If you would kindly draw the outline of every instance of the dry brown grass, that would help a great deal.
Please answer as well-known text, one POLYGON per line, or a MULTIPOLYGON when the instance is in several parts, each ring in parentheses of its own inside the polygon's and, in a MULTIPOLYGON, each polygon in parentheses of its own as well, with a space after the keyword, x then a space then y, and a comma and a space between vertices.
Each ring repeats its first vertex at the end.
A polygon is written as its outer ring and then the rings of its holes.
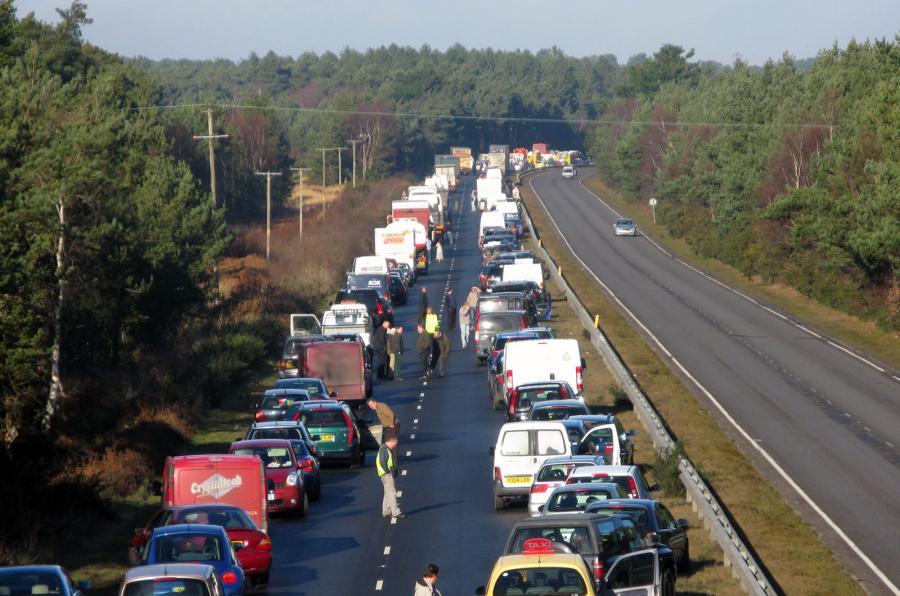
MULTIPOLYGON (((694 396, 657 356, 639 334, 606 298, 601 289, 559 240, 548 218, 527 187, 522 186, 522 195, 543 245, 562 268, 565 277, 589 312, 600 316, 601 326, 631 370, 640 385, 711 487, 719 496, 735 524, 758 554, 779 587, 786 593, 861 594, 862 590, 835 559, 832 553, 783 498, 759 473, 694 396)), ((720 593, 715 581, 705 573, 679 582, 678 589, 720 593)), ((649 441, 639 441, 638 460, 653 461, 652 453, 646 451, 649 441)), ((721 552, 713 548, 705 555, 711 562, 721 557, 721 552)), ((681 505, 673 508, 673 513, 686 517, 688 509, 681 505)), ((727 593, 731 588, 721 587, 727 593)))

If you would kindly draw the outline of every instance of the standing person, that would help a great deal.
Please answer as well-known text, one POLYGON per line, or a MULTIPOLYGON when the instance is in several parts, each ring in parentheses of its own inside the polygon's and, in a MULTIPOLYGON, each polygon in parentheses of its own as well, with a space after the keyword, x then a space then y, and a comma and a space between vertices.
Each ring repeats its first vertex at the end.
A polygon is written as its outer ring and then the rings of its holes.
POLYGON ((477 310, 478 300, 480 293, 480 289, 476 286, 472 286, 468 295, 466 299, 466 303, 469 307, 470 311, 470 316, 475 314, 473 313, 477 310))
POLYGON ((369 397, 366 402, 369 408, 375 412, 377 417, 383 428, 382 435, 382 444, 392 438, 399 439, 399 421, 393 410, 386 404, 382 402, 377 402, 373 397, 369 397))
POLYGON ((456 329, 457 315, 458 306, 454 296, 452 288, 448 288, 446 292, 446 321, 445 330, 452 331, 456 329))
POLYGON ((435 254, 435 258, 436 262, 443 262, 444 258, 443 253, 443 242, 439 240, 436 244, 435 254))
POLYGON ((373 348, 375 352, 377 369, 376 372, 377 378, 381 379, 385 377, 388 329, 390 325, 389 321, 385 320, 382 324, 375 332, 372 341, 373 348))
POLYGON ((403 379, 401 371, 402 363, 402 355, 404 351, 403 336, 403 326, 398 326, 394 331, 391 358, 391 364, 394 377, 394 380, 402 381, 403 379))
POLYGON ((467 349, 470 332, 470 308, 467 301, 459 309, 460 336, 462 349, 467 349))
POLYGON ((470 210, 471 212, 475 212, 476 210, 476 206, 477 192, 478 191, 474 190, 471 193, 471 206, 470 210))
POLYGON ((382 508, 382 516, 385 518, 391 517, 397 519, 406 517, 401 511, 397 502, 395 480, 397 473, 397 468, 393 452, 397 445, 397 440, 395 436, 383 442, 379 449, 376 458, 376 469, 379 477, 383 485, 384 493, 382 508))
POLYGON ((439 331, 435 333, 435 340, 437 341, 439 349, 439 356, 438 360, 439 368, 439 377, 442 378, 445 376, 446 368, 446 364, 450 354, 451 348, 451 344, 449 336, 439 331))
POLYGON ((432 248, 432 241, 430 237, 431 236, 426 236, 426 248, 430 259, 432 248))
POLYGON ((435 367, 436 369, 442 354, 442 348, 440 340, 439 341, 440 331, 436 330, 434 334, 429 334, 431 341, 431 357, 429 363, 428 376, 433 378, 435 367))
POLYGON ((433 563, 426 566, 423 577, 417 580, 415 586, 415 590, 413 596, 441 596, 440 592, 435 586, 438 580, 439 567, 433 563))
POLYGON ((426 311, 428 307, 428 303, 427 288, 423 286, 421 289, 420 298, 418 308, 418 318, 417 322, 420 324, 423 324, 425 319, 426 311))
POLYGON ((424 319, 424 327, 426 332, 433 335, 439 328, 440 322, 438 315, 434 313, 432 307, 428 306, 426 309, 426 313, 424 319))
POLYGON ((418 335, 416 345, 417 353, 423 366, 423 373, 421 378, 424 379, 428 378, 430 367, 432 344, 432 338, 431 334, 427 333, 421 324, 417 326, 418 335))
POLYGON ((394 379, 396 375, 394 350, 395 348, 396 328, 390 328, 387 330, 386 349, 386 361, 385 378, 392 380, 394 379))

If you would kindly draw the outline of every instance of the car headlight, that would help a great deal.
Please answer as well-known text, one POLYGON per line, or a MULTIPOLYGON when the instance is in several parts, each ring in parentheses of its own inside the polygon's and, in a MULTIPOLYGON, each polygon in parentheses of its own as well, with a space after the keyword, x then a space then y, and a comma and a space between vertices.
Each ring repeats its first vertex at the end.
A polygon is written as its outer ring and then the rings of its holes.
POLYGON ((289 486, 296 486, 298 481, 297 473, 293 472, 287 476, 286 481, 286 485, 289 486))

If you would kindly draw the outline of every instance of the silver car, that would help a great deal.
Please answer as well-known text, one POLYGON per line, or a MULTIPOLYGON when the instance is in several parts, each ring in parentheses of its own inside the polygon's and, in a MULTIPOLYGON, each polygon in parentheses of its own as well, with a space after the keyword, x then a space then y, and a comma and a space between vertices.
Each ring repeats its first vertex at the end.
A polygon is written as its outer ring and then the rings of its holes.
POLYGON ((637 231, 636 226, 633 220, 629 219, 618 219, 614 225, 614 230, 615 236, 637 236, 637 231))
POLYGON ((593 482, 559 486, 549 495, 545 504, 541 505, 538 510, 541 515, 558 515, 583 512, 590 504, 598 501, 621 498, 627 498, 627 494, 618 484, 611 482, 593 482))
POLYGON ((119 591, 119 596, 141 596, 145 594, 189 594, 201 596, 222 596, 224 591, 220 581, 213 567, 205 564, 159 564, 136 567, 128 570, 119 591))

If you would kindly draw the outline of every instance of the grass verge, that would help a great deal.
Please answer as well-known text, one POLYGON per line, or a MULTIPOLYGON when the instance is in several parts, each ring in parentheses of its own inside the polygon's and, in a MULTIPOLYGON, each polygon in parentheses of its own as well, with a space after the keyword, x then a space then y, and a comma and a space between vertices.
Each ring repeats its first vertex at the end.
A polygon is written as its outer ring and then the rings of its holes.
MULTIPOLYGON (((599 286, 572 256, 555 232, 549 219, 527 186, 521 186, 522 196, 542 244, 562 269, 564 276, 588 311, 600 317, 602 328, 630 369, 636 380, 712 489, 716 492, 731 517, 760 557, 780 589, 786 593, 822 593, 863 594, 861 588, 844 570, 829 550, 775 489, 759 473, 693 395, 606 298, 599 286)), ((691 575, 678 585, 679 590, 721 593, 717 587, 698 576, 696 586, 691 575)), ((655 453, 648 441, 638 441, 637 461, 655 461, 655 453)), ((689 517, 690 508, 679 500, 684 507, 672 509, 676 516, 689 517)), ((597 355, 586 339, 583 354, 597 355)), ((633 428, 638 424, 632 413, 629 422, 633 428)), ((721 556, 717 546, 711 560, 721 556)))
POLYGON ((860 319, 847 313, 827 307, 803 295, 795 289, 779 283, 768 283, 758 277, 748 277, 736 269, 718 260, 697 255, 685 240, 672 237, 664 225, 654 223, 648 207, 627 202, 617 192, 606 185, 598 173, 585 179, 584 184, 616 210, 633 219, 641 229, 647 232, 668 250, 685 261, 712 274, 719 279, 799 319, 849 346, 853 346, 883 361, 896 369, 900 369, 900 333, 885 331, 872 322, 860 319))

